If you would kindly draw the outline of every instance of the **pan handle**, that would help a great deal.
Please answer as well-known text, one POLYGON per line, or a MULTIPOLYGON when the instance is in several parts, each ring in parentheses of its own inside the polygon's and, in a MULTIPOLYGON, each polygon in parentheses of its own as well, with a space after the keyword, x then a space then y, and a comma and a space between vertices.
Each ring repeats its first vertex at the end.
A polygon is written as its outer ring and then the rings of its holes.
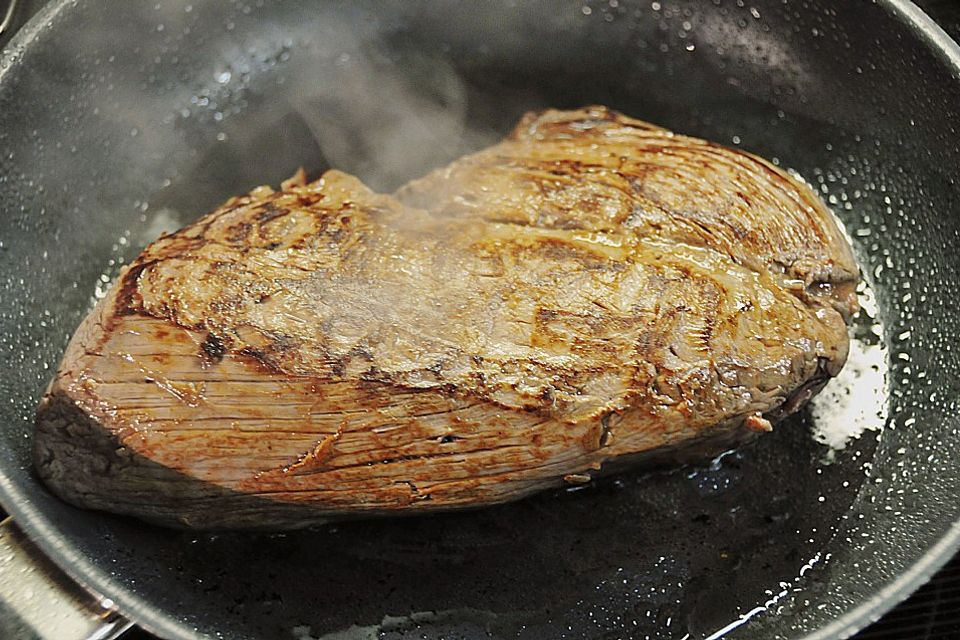
POLYGON ((7 31, 12 24, 14 15, 18 0, 8 0, 7 8, 0 20, 0 35, 7 31))
POLYGON ((15 524, 10 517, 0 522, 0 634, 5 638, 52 640, 112 640, 119 637, 133 626, 131 622, 120 616, 114 608, 112 601, 92 595, 73 582, 40 551, 15 524))

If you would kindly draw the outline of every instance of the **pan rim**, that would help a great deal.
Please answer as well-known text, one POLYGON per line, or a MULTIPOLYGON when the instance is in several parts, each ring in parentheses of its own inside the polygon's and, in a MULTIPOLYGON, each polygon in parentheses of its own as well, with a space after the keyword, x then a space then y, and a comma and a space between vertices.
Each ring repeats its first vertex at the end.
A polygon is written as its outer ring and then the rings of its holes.
MULTIPOLYGON (((873 597, 857 605, 815 631, 798 638, 798 640, 828 640, 849 638, 875 621, 905 600, 929 580, 960 551, 960 520, 953 523, 945 534, 925 551, 918 560, 904 570, 888 584, 876 592, 873 597)), ((878 4, 888 10, 907 26, 912 27, 921 42, 925 45, 951 69, 955 80, 960 81, 960 45, 912 0, 879 0, 878 4)))
MULTIPOLYGON (((117 611, 151 634, 172 640, 205 640, 209 637, 179 620, 161 613, 146 600, 111 578, 109 574, 83 556, 56 536, 56 526, 46 514, 31 503, 12 479, 0 467, 0 504, 18 527, 23 530, 34 545, 70 578, 98 599, 109 598, 116 607, 117 611)), ((50 0, 11 37, 0 57, 0 84, 17 66, 29 46, 46 32, 45 26, 55 19, 68 5, 75 5, 77 0, 50 0)))
MULTIPOLYGON (((0 468, 0 504, 41 551, 73 580, 98 597, 108 597, 116 604, 119 611, 145 630, 159 637, 201 639, 208 637, 180 620, 161 612, 147 601, 121 584, 57 537, 55 522, 28 500, 15 481, 0 468)), ((960 550, 960 519, 912 564, 865 602, 860 603, 817 630, 796 640, 828 640, 832 638, 847 638, 866 627, 905 599, 926 582, 960 550)), ((955 79, 960 83, 960 45, 911 0, 877 0, 878 4, 915 33, 919 40, 952 71, 955 79)), ((76 4, 76 0, 51 0, 14 34, 0 57, 0 85, 7 74, 15 70, 30 45, 41 36, 46 27, 66 6, 76 4)))

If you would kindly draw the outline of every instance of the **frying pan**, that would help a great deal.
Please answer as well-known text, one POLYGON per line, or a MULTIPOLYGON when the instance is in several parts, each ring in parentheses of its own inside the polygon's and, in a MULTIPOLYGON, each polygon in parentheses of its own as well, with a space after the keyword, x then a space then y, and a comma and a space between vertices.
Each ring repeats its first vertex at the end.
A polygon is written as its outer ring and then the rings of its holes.
POLYGON ((53 1, 10 42, 0 67, 0 501, 31 540, 70 577, 155 635, 172 638, 829 638, 849 636, 906 596, 952 555, 960 540, 958 285, 960 281, 960 199, 956 182, 960 158, 960 50, 911 3, 895 0, 845 2, 760 0, 563 2, 494 0, 485 3, 240 1, 229 3, 53 1), (677 130, 749 149, 799 172, 819 191, 850 231, 872 303, 856 323, 855 338, 889 367, 879 398, 864 392, 868 369, 832 397, 865 401, 884 428, 861 433, 842 448, 827 448, 823 429, 857 427, 849 412, 806 411, 755 443, 705 465, 670 471, 635 470, 588 486, 480 511, 418 518, 347 523, 283 535, 172 532, 125 518, 74 509, 49 494, 30 471, 32 413, 71 332, 117 270, 152 237, 257 184, 277 183, 303 164, 312 174, 336 165, 384 191, 501 136, 527 109, 600 103, 677 130))

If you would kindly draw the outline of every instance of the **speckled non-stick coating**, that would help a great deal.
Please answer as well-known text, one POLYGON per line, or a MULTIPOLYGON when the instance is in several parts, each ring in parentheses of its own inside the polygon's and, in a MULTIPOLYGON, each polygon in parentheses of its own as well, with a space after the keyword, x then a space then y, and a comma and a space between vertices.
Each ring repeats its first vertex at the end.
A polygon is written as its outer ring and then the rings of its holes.
MULTIPOLYGON (((848 633, 891 606, 956 548, 960 490, 958 394, 960 375, 960 197, 957 186, 960 52, 938 39, 904 2, 750 1, 395 3, 361 2, 104 3, 55 1, 18 35, 0 66, 0 489, 5 508, 69 572, 151 631, 168 637, 497 638, 705 638, 750 615, 729 638, 802 638, 848 633), (742 146, 797 170, 821 192, 851 232, 865 278, 876 292, 890 370, 889 421, 883 433, 866 432, 827 464, 827 449, 813 441, 809 413, 790 420, 755 444, 704 467, 624 474, 581 489, 476 512, 396 521, 357 522, 287 535, 185 534, 72 508, 53 498, 31 474, 30 437, 35 403, 98 287, 161 228, 203 213, 228 196, 264 182, 277 183, 302 164, 314 173, 333 164, 385 190, 495 138, 529 108, 578 106, 598 102, 682 132, 742 146)), ((869 317, 857 329, 869 337, 869 317)))

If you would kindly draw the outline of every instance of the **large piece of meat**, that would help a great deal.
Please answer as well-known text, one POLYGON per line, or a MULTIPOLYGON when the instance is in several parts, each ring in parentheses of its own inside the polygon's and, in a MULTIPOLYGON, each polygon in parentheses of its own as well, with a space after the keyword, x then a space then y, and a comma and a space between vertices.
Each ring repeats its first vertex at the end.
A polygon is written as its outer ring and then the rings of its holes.
POLYGON ((419 512, 499 503, 562 484, 582 482, 620 462, 728 446, 797 409, 842 367, 848 348, 846 321, 856 308, 857 265, 832 216, 808 188, 764 160, 595 108, 528 114, 507 140, 406 185, 392 196, 373 193, 354 177, 332 170, 312 184, 294 178, 278 192, 262 187, 148 246, 78 329, 38 412, 35 445, 37 472, 58 495, 75 504, 182 527, 291 528, 336 517, 419 512))

